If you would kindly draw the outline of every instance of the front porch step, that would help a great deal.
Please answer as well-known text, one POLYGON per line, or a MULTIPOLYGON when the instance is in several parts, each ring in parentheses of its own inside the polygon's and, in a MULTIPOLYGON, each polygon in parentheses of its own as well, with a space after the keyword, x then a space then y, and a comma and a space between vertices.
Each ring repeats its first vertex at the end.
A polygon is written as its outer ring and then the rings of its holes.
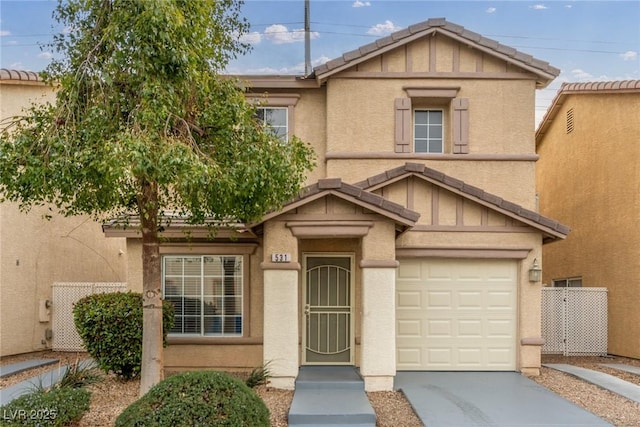
POLYGON ((349 426, 375 427, 376 417, 364 390, 364 382, 353 367, 311 367, 307 366, 301 368, 296 382, 296 387, 288 418, 289 427, 349 426))

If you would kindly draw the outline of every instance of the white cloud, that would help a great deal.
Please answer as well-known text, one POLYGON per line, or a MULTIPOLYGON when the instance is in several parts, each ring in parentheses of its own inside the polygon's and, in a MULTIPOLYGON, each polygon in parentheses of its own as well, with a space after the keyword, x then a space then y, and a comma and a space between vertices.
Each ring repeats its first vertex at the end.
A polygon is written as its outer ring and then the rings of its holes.
MULTIPOLYGON (((275 44, 286 44, 299 42, 303 42, 305 38, 305 34, 304 29, 297 29, 289 30, 286 26, 279 24, 275 24, 266 28, 263 36, 275 44)), ((314 39, 318 38, 319 34, 318 32, 310 32, 310 38, 314 39)))
POLYGON ((570 9, 574 6, 572 5, 565 5, 564 7, 568 9, 570 9))
POLYGON ((621 54, 620 55, 621 58, 625 61, 634 61, 638 59, 638 52, 634 51, 628 51, 621 54))
POLYGON ((53 57, 53 53, 51 52, 43 52, 39 54, 38 53, 37 57, 43 59, 49 59, 53 57))
POLYGON ((258 32, 252 32, 244 34, 240 37, 240 41, 244 43, 248 43, 253 45, 258 44, 262 41, 262 37, 260 33, 258 32))
POLYGON ((18 70, 25 70, 25 69, 24 65, 20 62, 15 62, 11 64, 10 63, 9 69, 18 70))
POLYGON ((574 69, 570 71, 574 79, 580 80, 583 81, 590 80, 594 77, 591 74, 581 69, 574 69))
POLYGON ((371 3, 368 1, 355 0, 353 4, 352 3, 352 7, 357 8, 362 7, 366 7, 371 6, 371 3))
POLYGON ((537 5, 529 6, 530 9, 538 10, 542 10, 547 9, 549 8, 543 4, 535 4, 537 5))
POLYGON ((494 7, 489 7, 485 12, 490 14, 495 13, 497 9, 494 7))
POLYGON ((367 32, 367 34, 374 35, 378 36, 385 35, 398 31, 402 28, 397 26, 391 21, 387 20, 381 24, 377 24, 370 28, 367 32))
POLYGON ((0 30, 0 36, 7 36, 11 35, 11 32, 6 30, 0 30))

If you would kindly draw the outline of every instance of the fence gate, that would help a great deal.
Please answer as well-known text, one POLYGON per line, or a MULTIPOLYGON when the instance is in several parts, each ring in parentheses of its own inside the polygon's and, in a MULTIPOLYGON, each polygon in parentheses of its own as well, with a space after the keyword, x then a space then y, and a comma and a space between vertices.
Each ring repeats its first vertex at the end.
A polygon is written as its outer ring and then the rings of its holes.
POLYGON ((83 282, 65 283, 55 282, 52 287, 52 328, 53 332, 52 349, 55 351, 85 351, 83 343, 75 327, 73 316, 73 305, 78 301, 84 297, 92 294, 118 292, 126 291, 126 283, 107 283, 99 282, 93 283, 83 282))
POLYGON ((607 355, 607 314, 607 288, 570 288, 542 288, 542 336, 546 342, 542 348, 542 354, 585 355, 607 355))

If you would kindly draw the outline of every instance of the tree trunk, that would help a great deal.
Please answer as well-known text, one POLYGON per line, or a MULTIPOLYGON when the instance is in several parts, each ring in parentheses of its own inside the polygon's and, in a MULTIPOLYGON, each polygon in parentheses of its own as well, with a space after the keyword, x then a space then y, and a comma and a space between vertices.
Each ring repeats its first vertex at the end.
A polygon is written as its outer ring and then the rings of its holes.
POLYGON ((142 193, 138 201, 142 233, 143 297, 143 333, 140 396, 144 395, 149 389, 163 379, 163 340, 161 270, 158 231, 158 194, 157 187, 154 183, 142 182, 142 193))

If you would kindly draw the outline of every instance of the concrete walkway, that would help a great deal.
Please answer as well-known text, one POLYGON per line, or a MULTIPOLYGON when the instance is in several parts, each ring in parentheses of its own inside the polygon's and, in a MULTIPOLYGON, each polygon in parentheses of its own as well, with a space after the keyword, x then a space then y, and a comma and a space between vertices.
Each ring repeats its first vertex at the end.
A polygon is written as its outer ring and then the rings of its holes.
MULTIPOLYGON (((30 392, 39 387, 48 388, 59 381, 69 368, 69 364, 64 366, 60 366, 34 377, 0 390, 0 406, 3 406, 9 403, 13 400, 21 396, 30 392)), ((89 359, 80 362, 79 366, 82 368, 86 368, 93 364, 93 360, 89 359)))
POLYGON ((427 427, 529 427, 533 426, 574 427, 599 427, 612 425, 520 374, 516 372, 397 372, 394 388, 402 390, 419 417, 427 427))
POLYGON ((350 426, 375 427, 376 423, 375 413, 369 402, 364 389, 364 383, 354 367, 346 366, 304 366, 300 369, 292 402, 288 416, 288 425, 292 427, 313 426, 350 426))
POLYGON ((566 364, 543 364, 543 366, 558 370, 580 378, 586 381, 625 397, 636 402, 640 403, 640 386, 634 384, 605 373, 588 369, 566 364))
POLYGON ((602 366, 608 367, 614 369, 630 373, 637 375, 640 375, 640 367, 630 365, 620 364, 599 364, 602 366))
POLYGON ((59 362, 59 359, 31 359, 27 360, 2 366, 0 366, 0 378, 3 378, 20 373, 29 369, 31 369, 49 365, 59 362))

